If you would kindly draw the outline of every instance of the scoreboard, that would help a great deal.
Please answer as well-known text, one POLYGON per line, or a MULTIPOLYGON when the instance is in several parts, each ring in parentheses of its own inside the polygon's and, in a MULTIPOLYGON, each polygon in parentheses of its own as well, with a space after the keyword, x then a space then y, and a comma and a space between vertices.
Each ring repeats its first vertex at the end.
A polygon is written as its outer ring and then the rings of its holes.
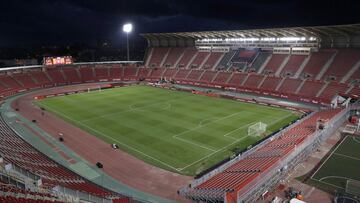
POLYGON ((72 64, 73 62, 73 60, 71 56, 63 56, 61 57, 44 57, 44 58, 43 62, 45 66, 49 66, 60 65, 72 64))

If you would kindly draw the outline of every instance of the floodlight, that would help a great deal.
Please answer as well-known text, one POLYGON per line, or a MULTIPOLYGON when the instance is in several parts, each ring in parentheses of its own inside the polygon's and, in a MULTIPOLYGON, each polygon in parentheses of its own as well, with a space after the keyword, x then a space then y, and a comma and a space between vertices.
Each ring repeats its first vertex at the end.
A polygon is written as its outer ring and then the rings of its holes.
POLYGON ((131 23, 126 23, 128 24, 124 24, 123 27, 123 31, 126 33, 130 33, 131 32, 133 27, 131 23))

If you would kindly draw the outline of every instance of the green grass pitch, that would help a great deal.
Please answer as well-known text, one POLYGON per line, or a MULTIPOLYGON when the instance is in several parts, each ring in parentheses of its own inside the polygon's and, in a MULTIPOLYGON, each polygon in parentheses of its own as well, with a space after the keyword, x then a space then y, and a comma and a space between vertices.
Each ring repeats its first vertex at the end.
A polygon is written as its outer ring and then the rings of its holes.
POLYGON ((153 165, 185 175, 194 175, 234 153, 230 151, 236 147, 244 149, 262 137, 248 137, 247 132, 248 126, 260 121, 268 124, 267 134, 277 130, 300 116, 298 113, 284 109, 239 102, 232 100, 196 95, 189 93, 145 86, 130 86, 94 92, 55 97, 37 101, 37 105, 41 106, 54 113, 63 119, 100 138, 109 143, 117 143, 121 149, 153 165))
POLYGON ((360 181, 360 138, 353 136, 348 136, 333 150, 328 158, 324 160, 324 162, 312 177, 309 183, 317 186, 325 190, 330 191, 336 191, 344 192, 346 187, 347 180, 351 180, 360 181))

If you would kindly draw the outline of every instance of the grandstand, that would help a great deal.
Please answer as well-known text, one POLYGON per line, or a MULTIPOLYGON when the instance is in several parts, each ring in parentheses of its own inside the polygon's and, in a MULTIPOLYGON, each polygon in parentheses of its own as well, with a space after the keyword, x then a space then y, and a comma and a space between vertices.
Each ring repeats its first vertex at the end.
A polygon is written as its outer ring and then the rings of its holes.
MULTIPOLYGON (((50 67, 41 65, 25 67, 11 67, 0 70, 0 97, 5 101, 13 96, 41 89, 86 83, 121 85, 138 82, 157 84, 160 80, 186 87, 220 91, 228 93, 220 96, 226 98, 240 100, 244 102, 259 103, 256 99, 269 96, 274 100, 295 102, 310 108, 296 109, 303 112, 311 112, 298 121, 256 143, 246 150, 198 176, 192 183, 180 189, 179 194, 189 200, 207 202, 254 202, 267 190, 279 182, 286 173, 303 160, 343 122, 350 107, 330 108, 335 96, 339 95, 355 100, 360 97, 360 43, 359 39, 360 24, 349 25, 247 30, 207 32, 169 33, 150 33, 141 35, 148 40, 148 49, 143 64, 126 62, 86 63, 50 67), (317 118, 328 119, 330 127, 320 131, 316 128, 317 118), (230 96, 228 92, 243 95, 238 97, 230 96)), ((129 194, 116 192, 109 187, 95 183, 68 168, 40 151, 30 144, 14 129, 12 124, 1 118, 0 123, 0 155, 1 159, 0 202, 76 202, 80 200, 92 202, 147 202, 147 198, 129 194), (41 182, 37 187, 30 187, 24 180, 8 181, 14 179, 14 174, 5 174, 5 168, 26 172, 34 180, 41 182), (54 193, 53 188, 63 189, 54 193)), ((284 104, 265 103, 264 105, 273 105, 277 107, 292 108, 284 104)), ((1 117, 14 115, 4 110, 1 117)))

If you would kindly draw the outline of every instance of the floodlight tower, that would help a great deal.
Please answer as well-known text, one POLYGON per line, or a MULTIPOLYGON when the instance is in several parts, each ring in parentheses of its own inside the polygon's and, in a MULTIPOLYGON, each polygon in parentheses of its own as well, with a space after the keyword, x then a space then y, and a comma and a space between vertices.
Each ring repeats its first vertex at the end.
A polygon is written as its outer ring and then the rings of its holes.
POLYGON ((128 38, 129 32, 130 34, 133 28, 133 25, 131 23, 127 23, 123 25, 123 32, 125 32, 127 37, 127 61, 130 61, 129 52, 129 36, 128 38))

